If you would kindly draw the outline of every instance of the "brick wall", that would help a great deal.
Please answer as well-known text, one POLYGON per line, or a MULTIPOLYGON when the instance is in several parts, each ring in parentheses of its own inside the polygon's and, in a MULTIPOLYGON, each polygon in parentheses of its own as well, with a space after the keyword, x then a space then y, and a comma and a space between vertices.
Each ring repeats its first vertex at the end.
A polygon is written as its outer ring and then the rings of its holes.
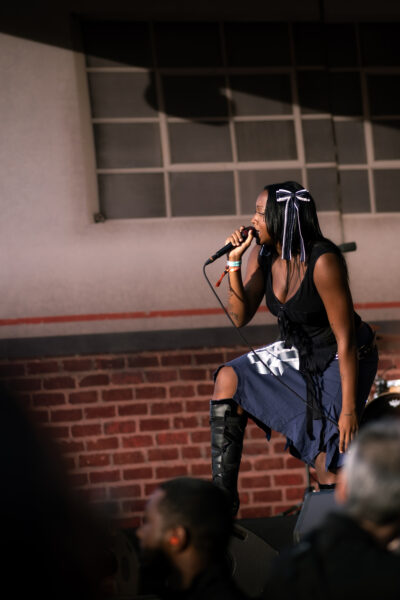
MULTIPOLYGON (((212 373, 219 364, 244 352, 244 348, 219 348, 185 351, 168 351, 125 354, 6 360, 0 361, 0 375, 10 389, 21 397, 32 409, 37 420, 50 430, 61 447, 74 483, 91 502, 101 506, 124 527, 134 527, 139 523, 146 499, 159 482, 171 477, 186 475, 210 478, 210 438, 208 420, 209 399, 212 392, 212 373)), ((284 451, 285 439, 274 432, 269 444, 265 441, 264 433, 252 422, 248 422, 239 481, 241 508, 238 516, 244 518, 277 515, 302 499, 306 482, 306 471, 304 465, 284 451)), ((395 366, 388 374, 391 379, 400 378, 400 354, 386 350, 381 356, 381 370, 395 366)))

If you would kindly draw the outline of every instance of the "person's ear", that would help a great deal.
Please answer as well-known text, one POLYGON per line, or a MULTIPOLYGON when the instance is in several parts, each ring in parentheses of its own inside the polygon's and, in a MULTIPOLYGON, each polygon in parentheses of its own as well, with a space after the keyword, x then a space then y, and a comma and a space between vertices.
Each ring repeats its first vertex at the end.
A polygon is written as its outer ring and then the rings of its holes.
POLYGON ((346 477, 342 468, 338 471, 335 489, 335 499, 338 505, 342 505, 346 503, 348 494, 347 493, 347 484, 346 477))
POLYGON ((168 551, 173 553, 183 551, 181 550, 185 549, 188 543, 188 536, 185 528, 181 526, 178 526, 166 532, 165 542, 167 546, 168 551))

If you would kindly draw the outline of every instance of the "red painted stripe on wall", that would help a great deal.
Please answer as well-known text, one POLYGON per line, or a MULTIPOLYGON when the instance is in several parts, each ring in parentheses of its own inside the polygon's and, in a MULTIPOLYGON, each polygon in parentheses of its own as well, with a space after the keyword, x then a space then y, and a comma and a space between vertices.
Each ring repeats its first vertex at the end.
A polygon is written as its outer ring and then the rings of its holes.
MULTIPOLYGON (((0 319, 0 326, 27 325, 79 322, 102 321, 144 319, 164 318, 179 317, 204 316, 222 314, 222 309, 218 308, 208 308, 204 309, 185 309, 169 310, 141 311, 121 313, 107 313, 57 316, 29 317, 0 319)), ((390 302, 377 302, 355 303, 355 308, 364 310, 373 309, 400 308, 400 301, 394 301, 390 302)), ((263 306, 258 309, 262 312, 267 312, 267 308, 263 306)))

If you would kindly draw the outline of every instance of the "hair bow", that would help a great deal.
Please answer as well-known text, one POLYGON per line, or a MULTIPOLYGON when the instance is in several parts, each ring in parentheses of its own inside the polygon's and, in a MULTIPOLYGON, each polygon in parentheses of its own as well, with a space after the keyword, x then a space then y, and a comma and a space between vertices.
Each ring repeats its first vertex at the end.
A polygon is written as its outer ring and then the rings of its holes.
POLYGON ((300 258, 301 262, 305 262, 305 251, 304 242, 301 231, 299 212, 299 201, 310 202, 310 195, 307 189, 302 189, 294 192, 284 189, 278 189, 276 193, 276 198, 277 202, 286 202, 285 211, 284 227, 282 245, 282 259, 286 260, 290 260, 292 255, 291 252, 294 225, 296 217, 298 226, 300 241, 300 258))

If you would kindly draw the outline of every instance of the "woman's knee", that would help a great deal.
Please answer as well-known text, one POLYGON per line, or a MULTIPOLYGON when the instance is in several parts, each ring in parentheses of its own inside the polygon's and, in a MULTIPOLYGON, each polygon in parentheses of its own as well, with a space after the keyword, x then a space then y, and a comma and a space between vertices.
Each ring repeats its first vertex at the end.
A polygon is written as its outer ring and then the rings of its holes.
POLYGON ((237 376, 233 368, 228 366, 223 366, 219 371, 216 378, 215 383, 214 389, 213 400, 225 399, 226 398, 231 398, 235 395, 237 388, 237 376))

